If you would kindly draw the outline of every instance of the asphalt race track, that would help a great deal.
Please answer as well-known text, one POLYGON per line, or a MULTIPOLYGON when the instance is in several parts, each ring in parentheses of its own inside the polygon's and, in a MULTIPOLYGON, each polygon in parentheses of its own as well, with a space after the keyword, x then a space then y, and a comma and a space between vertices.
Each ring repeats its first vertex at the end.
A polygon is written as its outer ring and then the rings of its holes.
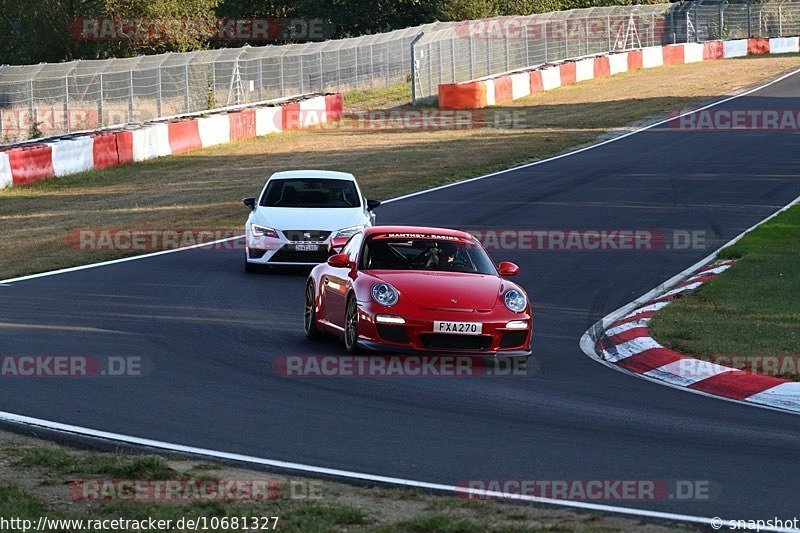
MULTIPOLYGON (((709 481, 716 488, 713 499, 607 502, 613 505, 700 516, 750 519, 779 517, 797 509, 800 443, 800 419, 793 415, 696 395, 659 385, 606 368, 584 355, 577 344, 584 331, 601 317, 661 283, 800 195, 800 136, 796 130, 682 131, 665 125, 569 157, 389 203, 378 210, 378 222, 435 225, 468 229, 622 229, 697 230, 707 232, 709 248, 684 251, 493 251, 494 259, 516 261, 523 269, 517 280, 532 294, 536 316, 534 354, 529 376, 446 379, 300 379, 275 376, 271 364, 278 356, 343 353, 339 343, 307 343, 302 332, 303 272, 246 276, 241 251, 186 251, 0 286, 0 354, 141 355, 153 367, 143 378, 2 379, 0 411, 168 442, 351 471, 448 484, 470 479, 640 479, 709 481)), ((759 91, 714 109, 800 109, 800 76, 793 76, 759 91)))

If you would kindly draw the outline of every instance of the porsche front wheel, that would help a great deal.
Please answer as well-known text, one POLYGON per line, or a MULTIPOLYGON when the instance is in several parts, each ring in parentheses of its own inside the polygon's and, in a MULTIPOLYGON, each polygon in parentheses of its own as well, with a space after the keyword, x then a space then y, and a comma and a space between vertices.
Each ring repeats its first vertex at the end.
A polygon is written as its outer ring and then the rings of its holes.
POLYGON ((309 281, 307 284, 305 295, 304 320, 304 329, 307 338, 314 340, 320 339, 321 335, 317 328, 316 319, 315 292, 313 282, 309 281))
POLYGON ((344 339, 346 350, 351 354, 355 354, 359 353, 358 342, 358 308, 355 296, 351 293, 347 300, 346 308, 344 334, 344 339))

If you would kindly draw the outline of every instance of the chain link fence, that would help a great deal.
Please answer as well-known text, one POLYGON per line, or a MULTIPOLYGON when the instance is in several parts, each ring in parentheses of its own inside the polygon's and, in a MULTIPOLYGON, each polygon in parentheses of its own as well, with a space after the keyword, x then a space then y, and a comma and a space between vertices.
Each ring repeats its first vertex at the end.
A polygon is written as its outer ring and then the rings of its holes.
POLYGON ((417 99, 435 98, 439 83, 459 82, 567 58, 652 45, 722 38, 800 35, 800 0, 761 3, 749 2, 736 3, 699 1, 668 4, 604 7, 474 21, 434 23, 381 34, 315 43, 213 50, 102 60, 86 60, 55 64, 0 66, 0 144, 34 137, 127 124, 310 93, 384 87, 413 79, 417 99))
POLYGON ((520 17, 509 17, 453 23, 448 27, 425 33, 415 46, 415 97, 423 100, 436 96, 439 84, 460 82, 555 61, 611 51, 651 46, 665 42, 670 31, 668 15, 673 4, 654 5, 589 8, 520 17))

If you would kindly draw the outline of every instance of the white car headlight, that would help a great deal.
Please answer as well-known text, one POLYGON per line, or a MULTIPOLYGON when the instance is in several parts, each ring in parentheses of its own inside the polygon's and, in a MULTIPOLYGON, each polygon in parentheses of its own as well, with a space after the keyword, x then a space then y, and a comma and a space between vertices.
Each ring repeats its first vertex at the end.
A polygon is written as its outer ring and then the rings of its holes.
POLYGON ((504 303, 509 310, 516 313, 521 313, 527 308, 527 298, 523 293, 515 289, 510 289, 504 293, 504 303))
POLYGON ((382 305, 388 307, 395 305, 399 299, 399 295, 396 289, 387 283, 377 283, 372 288, 371 292, 373 300, 382 305))
POLYGON ((350 227, 341 229, 336 233, 335 237, 338 238, 346 237, 350 237, 356 233, 363 230, 365 226, 363 225, 358 225, 350 227))
POLYGON ((278 234, 276 230, 272 228, 256 224, 251 225, 252 236, 257 237, 262 237, 279 238, 278 234))

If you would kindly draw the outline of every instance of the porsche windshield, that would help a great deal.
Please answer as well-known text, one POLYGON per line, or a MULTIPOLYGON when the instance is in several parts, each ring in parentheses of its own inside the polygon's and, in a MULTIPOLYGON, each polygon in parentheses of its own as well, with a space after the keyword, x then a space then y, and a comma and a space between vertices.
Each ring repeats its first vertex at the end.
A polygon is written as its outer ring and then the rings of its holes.
POLYGON ((261 199, 260 206, 265 207, 315 208, 352 208, 361 206, 360 199, 354 182, 348 180, 309 178, 299 179, 275 179, 270 181, 261 199))
POLYGON ((455 238, 436 239, 432 238, 395 238, 377 234, 366 241, 362 252, 360 268, 367 270, 406 270, 460 272, 493 275, 497 274, 495 267, 483 248, 478 244, 455 238))

